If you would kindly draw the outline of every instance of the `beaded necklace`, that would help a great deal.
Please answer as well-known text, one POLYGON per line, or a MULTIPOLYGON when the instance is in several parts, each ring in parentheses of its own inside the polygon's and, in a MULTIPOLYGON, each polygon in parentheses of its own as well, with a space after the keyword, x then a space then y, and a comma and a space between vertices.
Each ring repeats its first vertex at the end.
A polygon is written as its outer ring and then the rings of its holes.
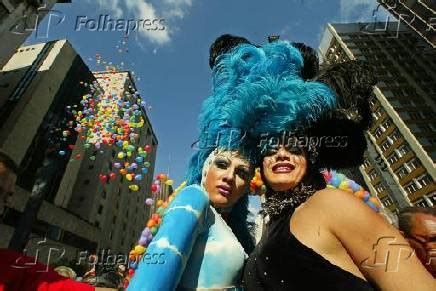
POLYGON ((280 215, 283 211, 298 207, 317 191, 312 185, 305 185, 302 183, 294 188, 288 191, 280 192, 275 192, 268 196, 266 200, 262 205, 261 213, 265 216, 269 216, 271 218, 280 215))

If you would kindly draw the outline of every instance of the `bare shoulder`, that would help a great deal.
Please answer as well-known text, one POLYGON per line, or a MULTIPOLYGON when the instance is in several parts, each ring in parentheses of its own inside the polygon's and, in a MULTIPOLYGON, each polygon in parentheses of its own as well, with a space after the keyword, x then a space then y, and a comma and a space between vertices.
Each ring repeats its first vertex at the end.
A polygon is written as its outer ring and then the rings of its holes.
POLYGON ((328 212, 329 216, 336 222, 347 223, 352 223, 356 226, 360 224, 377 223, 386 224, 385 220, 360 199, 349 193, 341 190, 335 189, 328 188, 317 191, 307 202, 308 206, 318 209, 323 209, 323 211, 328 212))

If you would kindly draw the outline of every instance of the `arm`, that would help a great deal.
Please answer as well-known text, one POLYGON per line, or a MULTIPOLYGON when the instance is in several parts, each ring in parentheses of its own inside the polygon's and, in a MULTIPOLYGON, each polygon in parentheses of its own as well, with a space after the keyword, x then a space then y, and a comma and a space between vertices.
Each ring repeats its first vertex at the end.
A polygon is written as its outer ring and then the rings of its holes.
POLYGON ((202 225, 209 205, 209 199, 207 193, 198 186, 190 186, 183 189, 176 197, 169 206, 166 212, 159 230, 148 247, 141 259, 138 267, 129 285, 128 290, 174 290, 179 282, 184 270, 185 266, 202 225))
POLYGON ((399 232, 357 198, 345 192, 333 189, 326 189, 318 192, 313 202, 321 209, 328 209, 327 224, 332 232, 342 244, 365 277, 376 284, 381 290, 436 290, 436 282, 424 267, 415 255, 412 248, 399 232))

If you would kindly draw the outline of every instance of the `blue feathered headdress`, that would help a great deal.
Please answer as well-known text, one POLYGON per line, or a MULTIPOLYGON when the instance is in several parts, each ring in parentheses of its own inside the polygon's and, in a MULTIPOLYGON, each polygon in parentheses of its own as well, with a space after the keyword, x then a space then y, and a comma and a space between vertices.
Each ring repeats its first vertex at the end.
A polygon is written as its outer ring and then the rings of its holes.
POLYGON ((336 96, 328 86, 320 82, 305 80, 302 76, 304 65, 304 59, 299 49, 288 42, 282 41, 267 44, 261 47, 257 47, 239 39, 236 46, 225 45, 226 49, 218 48, 221 54, 216 54, 213 64, 213 83, 212 94, 204 101, 198 122, 201 132, 197 145, 197 152, 191 158, 188 170, 187 179, 189 184, 201 182, 201 172, 204 161, 215 148, 238 150, 251 161, 255 160, 258 145, 256 141, 261 134, 268 134, 305 128, 317 121, 324 113, 336 107, 336 96))

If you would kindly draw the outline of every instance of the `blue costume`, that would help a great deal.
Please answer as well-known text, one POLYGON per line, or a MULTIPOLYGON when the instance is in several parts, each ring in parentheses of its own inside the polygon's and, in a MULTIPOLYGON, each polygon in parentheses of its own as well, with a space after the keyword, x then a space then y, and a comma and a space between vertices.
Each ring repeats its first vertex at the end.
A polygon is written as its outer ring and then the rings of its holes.
POLYGON ((209 206, 209 199, 207 193, 197 185, 192 185, 183 189, 172 202, 167 210, 162 224, 157 234, 148 247, 147 252, 143 257, 129 286, 129 290, 174 290, 177 286, 190 289, 201 288, 226 288, 235 287, 240 281, 244 262, 247 256, 232 231, 213 207, 209 206), (154 263, 143 259, 154 256, 161 258, 154 263))
MULTIPOLYGON (((208 195, 201 186, 205 174, 204 165, 216 150, 227 151, 237 151, 253 163, 258 162, 260 149, 256 139, 268 132, 278 133, 282 127, 297 133, 301 128, 314 127, 315 134, 322 130, 316 126, 320 118, 325 116, 326 112, 334 112, 340 102, 343 108, 346 100, 339 100, 332 88, 321 82, 301 78, 301 72, 305 71, 304 57, 298 46, 285 42, 271 43, 259 48, 248 43, 245 39, 223 36, 212 45, 210 63, 213 68, 213 93, 204 102, 199 119, 200 137, 197 144, 198 149, 191 159, 188 170, 188 186, 179 193, 166 210, 160 229, 149 245, 130 283, 128 290, 173 290, 177 288, 185 289, 215 289, 238 288, 246 254, 251 251, 245 242, 244 232, 237 231, 234 223, 225 222, 210 203, 208 195), (143 259, 154 255, 162 258, 162 263, 152 263, 143 259)), ((246 200, 246 196, 237 203, 242 211, 235 211, 237 204, 232 209, 237 226, 244 224, 247 212, 246 206, 239 202, 246 200)), ((345 166, 348 160, 341 160, 328 164, 334 166, 345 166)), ((322 156, 329 156, 328 149, 319 153, 322 156)))

